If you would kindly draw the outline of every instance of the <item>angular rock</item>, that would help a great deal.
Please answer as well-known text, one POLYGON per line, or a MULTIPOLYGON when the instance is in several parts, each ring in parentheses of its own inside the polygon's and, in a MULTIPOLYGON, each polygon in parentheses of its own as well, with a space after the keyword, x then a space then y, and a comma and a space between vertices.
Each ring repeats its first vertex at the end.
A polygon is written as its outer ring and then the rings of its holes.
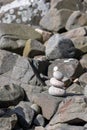
POLYGON ((30 39, 26 42, 25 47, 23 51, 23 56, 33 58, 35 56, 40 55, 44 55, 45 51, 45 47, 38 41, 36 40, 32 40, 30 39))
POLYGON ((22 128, 26 129, 30 128, 31 125, 33 121, 34 117, 35 114, 33 109, 31 109, 30 104, 27 102, 23 102, 23 101, 19 103, 15 108, 14 112, 17 114, 19 123, 21 124, 22 128))
POLYGON ((45 118, 49 120, 54 114, 59 104, 62 100, 64 98, 60 97, 54 97, 50 95, 47 93, 34 93, 32 96, 31 102, 33 102, 37 104, 41 107, 42 113, 42 114, 45 118))
POLYGON ((45 52, 48 59, 50 60, 51 59, 52 60, 60 58, 71 58, 75 57, 75 52, 76 50, 73 43, 70 39, 61 37, 57 34, 54 34, 46 43, 46 48, 45 52))
POLYGON ((83 26, 85 27, 81 27, 73 29, 65 33, 64 33, 60 35, 66 38, 72 39, 73 38, 86 36, 87 32, 87 26, 83 26))
POLYGON ((48 125, 46 130, 84 130, 84 127, 80 126, 78 126, 72 125, 74 126, 66 124, 62 123, 63 124, 58 123, 60 124, 55 124, 54 126, 50 126, 48 125))
POLYGON ((85 70, 87 70, 87 54, 85 54, 81 57, 80 62, 80 63, 85 70))
POLYGON ((11 114, 13 115, 0 117, 0 130, 12 130, 15 126, 18 120, 16 114, 11 114))
POLYGON ((82 7, 81 9, 82 5, 81 1, 77 0, 69 1, 71 0, 51 0, 51 8, 55 7, 56 8, 59 10, 63 8, 73 10, 77 10, 82 9, 82 7))
POLYGON ((45 121, 44 117, 40 114, 38 114, 34 120, 34 124, 37 126, 44 126, 45 125, 45 121))
POLYGON ((85 53, 87 53, 87 37, 85 36, 78 36, 74 38, 72 38, 73 43, 75 47, 78 51, 77 50, 77 55, 81 55, 80 56, 85 53))
POLYGON ((75 95, 79 95, 83 94, 83 90, 84 88, 76 83, 73 83, 73 84, 69 86, 66 90, 67 95, 72 95, 70 96, 75 95))
POLYGON ((3 108, 13 105, 16 105, 21 101, 24 99, 24 93, 23 89, 19 86, 15 84, 9 84, 11 85, 7 85, 0 87, 0 107, 4 107, 3 108))
POLYGON ((43 28, 47 30, 56 32, 64 28, 67 20, 73 11, 72 11, 68 9, 64 9, 58 10, 55 8, 51 8, 53 9, 50 9, 48 13, 41 19, 40 24, 43 28))
POLYGON ((67 21, 66 25, 66 29, 69 30, 76 28, 78 28, 82 26, 86 26, 87 24, 87 14, 85 13, 83 13, 79 11, 74 11, 70 16, 67 21))
POLYGON ((66 77, 72 80, 78 77, 82 74, 83 70, 83 69, 78 60, 73 58, 69 58, 71 59, 58 59, 52 62, 53 63, 49 65, 48 70, 48 77, 51 78, 53 73, 53 70, 54 66, 58 66, 58 70, 63 73, 64 77, 66 77))
POLYGON ((79 77, 79 81, 82 86, 85 87, 86 84, 87 86, 87 72, 84 73, 79 77))
POLYGON ((31 107, 36 113, 36 114, 40 114, 41 112, 41 108, 36 104, 32 104, 31 107))
POLYGON ((69 124, 76 125, 81 123, 81 124, 83 123, 84 125, 86 121, 87 123, 87 116, 86 112, 87 114, 87 109, 86 104, 84 100, 84 96, 75 96, 73 97, 69 97, 67 98, 62 102, 60 104, 57 112, 50 122, 49 124, 52 126, 54 126, 54 125, 59 123, 63 123, 67 122, 69 124))

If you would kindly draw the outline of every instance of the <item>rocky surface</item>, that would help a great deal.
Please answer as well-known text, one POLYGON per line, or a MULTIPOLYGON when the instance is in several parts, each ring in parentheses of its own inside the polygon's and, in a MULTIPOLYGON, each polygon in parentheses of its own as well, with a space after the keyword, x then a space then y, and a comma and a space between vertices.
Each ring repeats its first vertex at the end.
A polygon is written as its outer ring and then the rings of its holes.
POLYGON ((25 0, 0 0, 0 130, 87 130, 87 0, 72 0, 74 1, 66 0, 25 0))

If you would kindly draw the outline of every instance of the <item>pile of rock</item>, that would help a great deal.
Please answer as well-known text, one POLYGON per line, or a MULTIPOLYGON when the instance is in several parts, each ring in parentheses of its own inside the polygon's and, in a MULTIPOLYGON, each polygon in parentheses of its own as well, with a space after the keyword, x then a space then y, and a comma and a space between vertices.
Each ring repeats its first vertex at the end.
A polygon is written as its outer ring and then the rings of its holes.
POLYGON ((65 88, 64 83, 62 80, 63 79, 63 75, 59 70, 58 72, 58 68, 56 65, 53 69, 53 76, 50 80, 51 85, 52 85, 49 89, 48 91, 50 95, 59 96, 64 96, 65 95, 65 91, 64 86, 65 88))

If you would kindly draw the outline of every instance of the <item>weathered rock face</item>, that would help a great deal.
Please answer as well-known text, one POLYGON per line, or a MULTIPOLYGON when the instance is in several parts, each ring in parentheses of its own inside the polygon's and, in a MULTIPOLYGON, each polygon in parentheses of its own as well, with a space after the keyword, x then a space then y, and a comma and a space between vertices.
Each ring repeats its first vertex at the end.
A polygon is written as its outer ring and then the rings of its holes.
POLYGON ((70 78, 70 79, 74 79, 80 76, 80 75, 83 71, 83 69, 80 64, 78 60, 74 59, 70 58, 72 59, 58 59, 54 61, 53 61, 51 65, 49 65, 48 71, 48 75, 51 79, 52 75, 53 72, 52 71, 54 66, 58 66, 59 71, 63 73, 64 76, 70 78), (79 75, 78 73, 79 70, 79 75))
POLYGON ((71 58, 75 57, 75 48, 73 43, 70 39, 61 37, 57 34, 54 34, 46 43, 46 52, 45 50, 46 55, 49 60, 52 60, 60 58, 71 58))
POLYGON ((54 97, 49 95, 45 93, 36 93, 35 95, 35 92, 32 96, 32 100, 31 98, 32 102, 33 102, 37 104, 41 107, 43 116, 47 119, 49 120, 54 114, 59 104, 62 100, 64 98, 60 97, 54 97))
POLYGON ((76 96, 72 97, 73 98, 69 97, 64 100, 64 102, 60 103, 58 110, 58 111, 52 119, 50 123, 51 126, 52 124, 52 126, 59 123, 63 123, 67 122, 74 125, 87 122, 87 116, 86 112, 87 110, 86 103, 84 101, 84 97, 82 96, 78 97, 80 96, 76 96))
POLYGON ((6 4, 2 6, 1 5, 0 13, 2 13, 1 17, 0 18, 0 22, 5 23, 19 23, 17 24, 22 23, 29 24, 38 25, 39 22, 43 15, 44 16, 46 14, 49 8, 49 2, 45 2, 45 0, 41 1, 43 0, 34 0, 36 1, 28 0, 21 0, 23 1, 16 0, 12 0, 8 1, 6 0, 6 2, 3 2, 1 1, 2 4, 6 4), (6 3, 10 2, 9 3, 9 4, 6 3))
POLYGON ((59 31, 59 30, 64 28, 67 20, 73 11, 72 11, 68 9, 64 9, 58 10, 55 8, 51 9, 50 9, 48 13, 41 19, 40 24, 44 29, 48 29, 47 30, 56 32, 59 31))
POLYGON ((87 54, 83 55, 81 59, 80 58, 80 63, 85 70, 87 70, 87 54))
POLYGON ((21 124, 22 128, 26 129, 30 128, 31 125, 33 121, 34 117, 35 114, 33 109, 31 109, 30 104, 27 102, 23 102, 23 101, 19 103, 15 108, 14 112, 17 114, 19 123, 21 124))
POLYGON ((35 40, 32 40, 30 39, 26 42, 25 47, 23 51, 23 56, 30 57, 30 58, 34 58, 34 56, 40 55, 44 55, 45 53, 45 48, 39 41, 35 40))
POLYGON ((79 77, 79 81, 82 86, 83 86, 84 88, 87 83, 87 72, 85 73, 84 73, 79 77))
POLYGON ((79 11, 74 11, 70 16, 67 21, 66 26, 67 31, 68 30, 76 28, 83 26, 86 26, 87 24, 87 14, 85 13, 83 13, 79 11))

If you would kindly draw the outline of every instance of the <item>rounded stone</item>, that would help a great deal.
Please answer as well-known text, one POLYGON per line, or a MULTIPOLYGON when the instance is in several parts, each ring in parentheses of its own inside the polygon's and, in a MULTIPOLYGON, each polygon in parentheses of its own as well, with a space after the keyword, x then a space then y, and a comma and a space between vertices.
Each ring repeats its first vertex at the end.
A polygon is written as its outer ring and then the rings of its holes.
POLYGON ((40 114, 41 112, 41 108, 36 104, 32 104, 31 107, 37 114, 40 114))
POLYGON ((53 86, 61 88, 64 87, 64 83, 63 82, 58 80, 53 77, 50 79, 50 82, 53 86))
POLYGON ((17 105, 18 103, 24 99, 24 90, 19 86, 15 84, 11 84, 9 85, 5 85, 0 87, 0 107, 4 107, 2 108, 8 107, 13 105, 17 105))
POLYGON ((55 86, 51 86, 48 91, 50 95, 57 96, 64 96, 66 92, 64 89, 53 87, 55 86))
POLYGON ((54 66, 53 70, 54 72, 58 70, 58 66, 54 66))
POLYGON ((54 72, 53 73, 53 77, 57 79, 58 80, 62 80, 63 76, 63 75, 60 71, 56 71, 54 72))

